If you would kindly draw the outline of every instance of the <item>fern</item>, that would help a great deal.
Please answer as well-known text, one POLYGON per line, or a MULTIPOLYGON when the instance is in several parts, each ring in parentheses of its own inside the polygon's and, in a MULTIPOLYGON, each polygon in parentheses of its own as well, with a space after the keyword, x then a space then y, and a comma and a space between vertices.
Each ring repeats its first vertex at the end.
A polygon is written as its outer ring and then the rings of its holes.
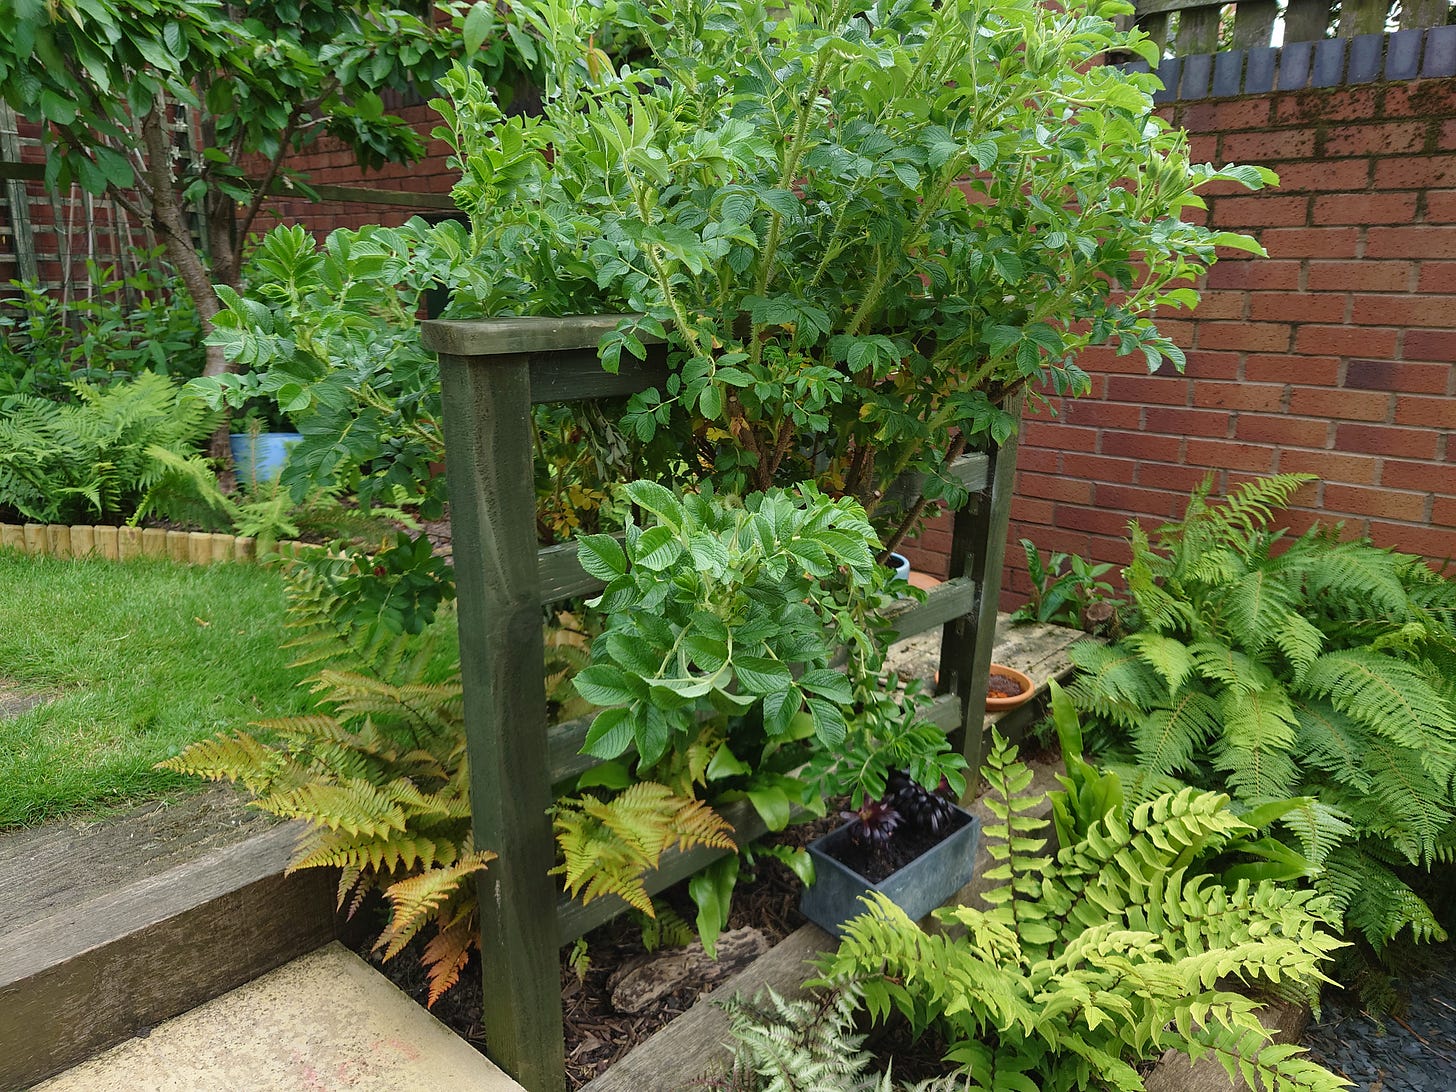
MULTIPOLYGON (((379 892, 390 906, 390 917, 375 946, 389 960, 425 929, 435 929, 424 949, 432 1002, 457 980, 465 961, 478 944, 477 903, 472 879, 493 856, 473 845, 459 664, 441 665, 429 639, 410 639, 378 627, 353 628, 336 617, 331 565, 294 565, 289 572, 289 616, 300 661, 316 667, 309 682, 320 709, 305 716, 259 721, 269 740, 247 732, 200 741, 161 765, 170 770, 243 784, 262 811, 307 822, 289 868, 339 868, 338 905, 352 914, 371 890, 379 892)), ((654 783, 641 783, 606 802, 591 795, 562 803, 556 817, 568 886, 586 900, 615 893, 650 917, 654 913, 643 879, 669 847, 735 849, 729 825, 703 803, 654 783)), ((689 759, 686 784, 700 779, 712 752, 706 748, 689 759)), ((686 926, 674 915, 657 930, 660 937, 680 938, 686 926)), ((557 646, 581 651, 575 638, 557 646)))
POLYGON ((955 1092, 965 1085, 953 1076, 912 1086, 894 1085, 890 1073, 876 1074, 870 1071, 871 1056, 863 1047, 865 1036, 856 1031, 853 1016, 858 997, 853 984, 841 984, 814 996, 786 1000, 769 986, 749 1002, 735 996, 719 1003, 727 1015, 734 1048, 733 1059, 723 1073, 698 1081, 696 1087, 731 1092, 893 1092, 896 1088, 909 1092, 955 1092))
POLYGON ((1275 1045, 1257 1018, 1258 1001, 1223 988, 1229 978, 1289 986, 1310 995, 1326 979, 1320 967, 1341 944, 1327 930, 1336 919, 1329 899, 1265 882, 1225 884, 1206 874, 1191 874, 1187 864, 1227 850, 1253 829, 1229 810, 1227 797, 1188 789, 1155 798, 1125 814, 1116 807, 1053 857, 1041 851, 1043 821, 1028 817, 1036 801, 1015 798, 1029 782, 1029 773, 997 734, 985 770, 990 806, 998 821, 987 826, 1001 883, 988 894, 989 912, 962 905, 935 912, 949 932, 926 934, 882 895, 866 899, 867 912, 848 925, 839 951, 818 961, 823 983, 849 978, 871 1018, 879 1023, 898 1011, 918 1035, 934 1027, 949 1045, 946 1056, 966 1088, 1048 1092, 1095 1087, 1144 1088, 1138 1065, 1172 1049, 1215 1057, 1232 1078, 1241 1074, 1251 1088, 1334 1091, 1346 1082, 1300 1056, 1301 1048, 1275 1045), (1034 889, 1042 900, 1036 913, 1013 909, 1034 889))
POLYGON ((349 630, 331 618, 329 591, 314 568, 295 566, 288 587, 290 620, 303 661, 318 667, 309 681, 320 707, 306 716, 261 721, 255 726, 269 733, 269 742, 247 732, 201 741, 161 765, 214 780, 241 781, 262 811, 308 822, 290 861, 290 869, 325 867, 341 869, 337 903, 352 915, 372 890, 381 893, 389 907, 389 918, 375 946, 389 959, 428 926, 436 931, 424 948, 432 1001, 455 981, 478 936, 473 878, 494 855, 473 846, 459 674, 440 679, 431 641, 349 630))
POLYGON ((37 522, 66 523, 112 519, 138 520, 145 514, 173 516, 195 513, 198 507, 222 514, 227 505, 197 448, 213 428, 214 417, 198 399, 185 395, 165 376, 145 372, 134 379, 99 388, 82 383, 74 384, 75 403, 61 403, 30 396, 15 396, 0 417, 0 508, 9 507, 37 522))
MULTIPOLYGON (((1116 645, 1073 649, 1081 674, 1070 692, 1078 707, 1093 717, 1094 744, 1111 762, 1134 762, 1141 772, 1127 781, 1130 798, 1141 800, 1174 777, 1201 788, 1227 789, 1245 806, 1296 793, 1317 797, 1324 810, 1291 833, 1329 858, 1338 844, 1378 845, 1390 859, 1430 868, 1456 817, 1456 586, 1416 559, 1317 528, 1293 540, 1272 527, 1277 512, 1307 477, 1288 475, 1246 483, 1215 502, 1206 483, 1193 493, 1183 518, 1149 536, 1135 529, 1128 580, 1143 627, 1116 645)), ((1374 874, 1356 926, 1376 948, 1402 929, 1412 938, 1430 934, 1403 892, 1374 874), (1371 909, 1389 896, 1385 916, 1371 909)))
POLYGON ((729 850, 737 848, 729 835, 733 828, 703 802, 674 794, 667 786, 641 781, 607 801, 588 795, 557 802, 553 823, 564 860, 553 872, 564 875, 567 891, 585 903, 604 895, 615 895, 648 917, 656 915, 653 903, 644 886, 644 874, 656 868, 663 852, 673 846, 686 850, 698 845, 729 850))

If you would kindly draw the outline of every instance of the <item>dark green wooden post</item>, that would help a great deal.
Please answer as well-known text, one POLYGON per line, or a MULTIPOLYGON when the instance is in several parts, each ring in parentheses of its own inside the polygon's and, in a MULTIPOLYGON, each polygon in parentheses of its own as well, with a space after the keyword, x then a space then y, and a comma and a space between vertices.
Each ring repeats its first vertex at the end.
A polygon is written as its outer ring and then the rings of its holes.
POLYGON ((554 843, 546 812, 552 801, 548 769, 541 597, 537 560, 529 358, 513 353, 499 356, 441 356, 441 374, 464 698, 475 844, 500 855, 480 877, 481 952, 485 979, 483 1023, 490 1057, 530 1092, 561 1092, 565 1087, 563 1026, 560 995, 556 885, 548 874, 554 863, 554 843))
MULTIPOLYGON (((991 452, 985 492, 955 514, 949 571, 949 577, 967 577, 974 583, 974 604, 967 614, 947 624, 943 633, 938 693, 955 693, 960 703, 960 724, 950 734, 951 744, 964 754, 969 765, 968 793, 972 795, 985 748, 985 697, 994 645, 1002 572, 1014 485, 1018 437, 1014 434, 991 452)), ((1016 415, 1019 428, 1022 400, 1019 394, 1007 408, 1016 415)))

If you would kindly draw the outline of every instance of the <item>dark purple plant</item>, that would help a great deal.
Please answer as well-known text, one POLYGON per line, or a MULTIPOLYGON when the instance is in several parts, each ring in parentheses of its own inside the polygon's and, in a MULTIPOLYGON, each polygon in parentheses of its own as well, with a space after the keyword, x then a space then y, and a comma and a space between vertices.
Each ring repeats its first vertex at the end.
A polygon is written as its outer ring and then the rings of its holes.
POLYGON ((943 777, 935 792, 926 789, 903 772, 895 771, 888 777, 885 801, 911 826, 939 835, 950 827, 954 814, 949 785, 943 777))
POLYGON ((843 813, 844 817, 850 820, 848 830, 851 841, 872 851, 881 852, 887 849, 891 838, 900 825, 903 817, 887 799, 880 800, 868 800, 856 811, 843 813))

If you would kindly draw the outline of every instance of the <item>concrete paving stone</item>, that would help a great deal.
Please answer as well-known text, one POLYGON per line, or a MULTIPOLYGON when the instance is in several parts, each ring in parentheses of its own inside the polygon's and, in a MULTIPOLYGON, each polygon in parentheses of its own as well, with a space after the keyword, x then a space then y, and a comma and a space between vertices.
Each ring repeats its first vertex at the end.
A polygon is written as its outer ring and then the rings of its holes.
POLYGON ((520 1086, 348 949, 336 942, 325 946, 88 1061, 34 1087, 33 1092, 418 1092, 521 1092, 520 1086))

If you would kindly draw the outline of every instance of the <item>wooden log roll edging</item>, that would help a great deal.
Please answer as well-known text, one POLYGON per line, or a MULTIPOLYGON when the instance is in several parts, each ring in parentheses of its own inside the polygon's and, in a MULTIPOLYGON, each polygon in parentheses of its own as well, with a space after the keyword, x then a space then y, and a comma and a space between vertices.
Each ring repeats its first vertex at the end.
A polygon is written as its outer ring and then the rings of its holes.
MULTIPOLYGON (((181 564, 208 565, 224 562, 255 563, 268 558, 269 554, 260 555, 255 538, 217 533, 102 525, 0 524, 0 549, 12 549, 27 555, 77 559, 94 558, 123 561, 139 558, 165 558, 181 564)), ((292 540, 276 542, 271 553, 284 557, 296 556, 299 552, 319 548, 314 544, 292 540)))

